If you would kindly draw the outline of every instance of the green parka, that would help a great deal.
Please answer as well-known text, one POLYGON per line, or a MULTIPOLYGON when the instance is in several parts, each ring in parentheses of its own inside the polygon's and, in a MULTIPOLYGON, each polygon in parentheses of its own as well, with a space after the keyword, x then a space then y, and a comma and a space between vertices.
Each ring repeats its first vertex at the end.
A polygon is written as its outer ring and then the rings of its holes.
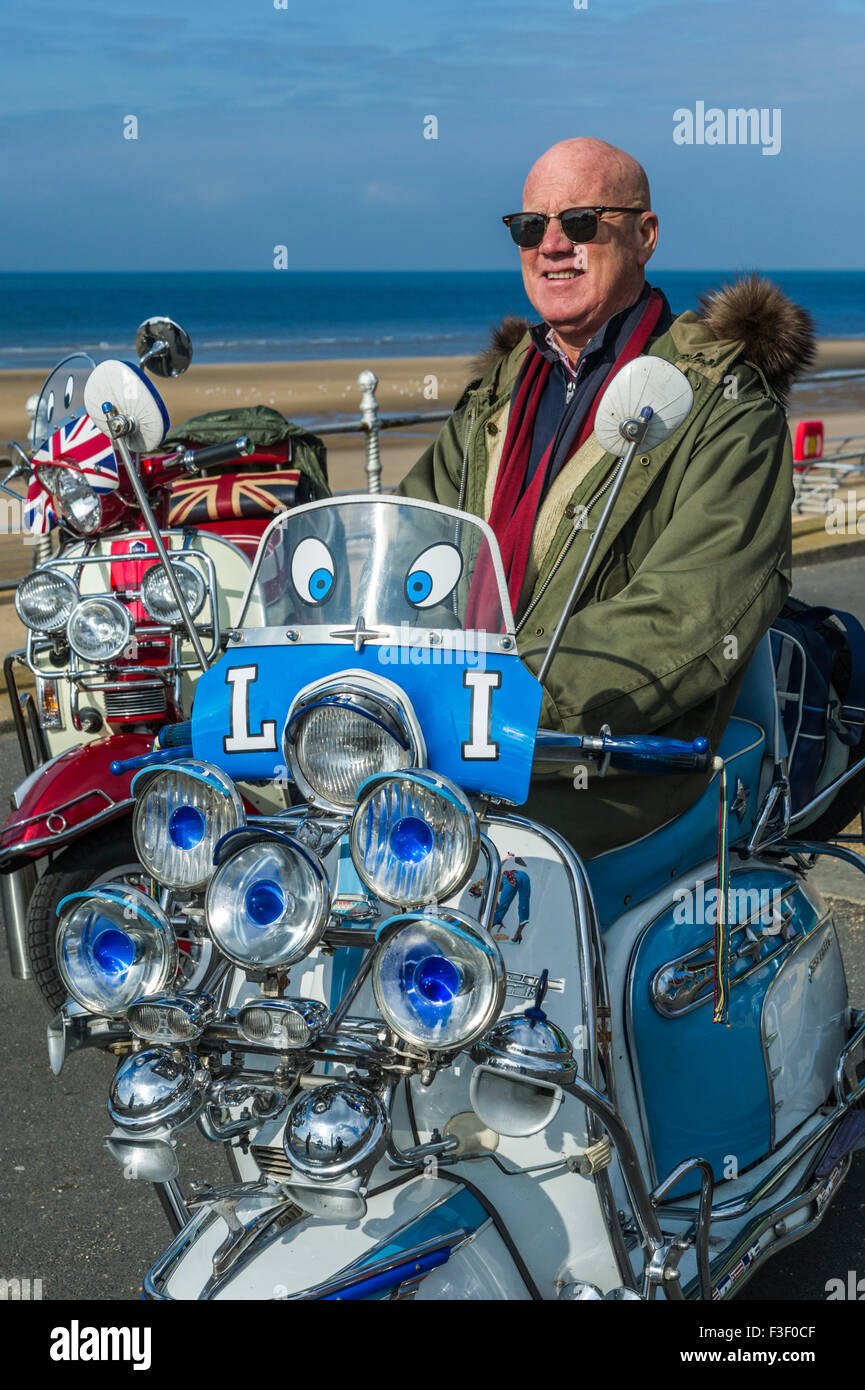
MULTIPOLYGON (((810 362, 814 347, 807 316, 767 282, 750 278, 715 294, 700 313, 683 313, 646 351, 671 361, 686 374, 695 392, 692 412, 671 438, 634 461, 546 681, 541 726, 571 732, 654 733, 689 739, 704 733, 716 748, 735 702, 748 660, 782 606, 791 584, 792 457, 783 396, 795 374, 810 362)), ((590 505, 618 462, 591 438, 568 460, 541 502, 517 616, 519 654, 536 673, 604 504, 590 505)), ((531 341, 526 331, 513 348, 467 388, 440 434, 403 481, 400 493, 440 502, 488 519, 508 418, 512 387, 531 341)), ((534 780, 526 813, 563 831, 585 858, 643 834, 677 816, 700 795, 708 779, 613 773, 602 779, 590 773, 586 790, 574 790, 571 765, 534 780)))

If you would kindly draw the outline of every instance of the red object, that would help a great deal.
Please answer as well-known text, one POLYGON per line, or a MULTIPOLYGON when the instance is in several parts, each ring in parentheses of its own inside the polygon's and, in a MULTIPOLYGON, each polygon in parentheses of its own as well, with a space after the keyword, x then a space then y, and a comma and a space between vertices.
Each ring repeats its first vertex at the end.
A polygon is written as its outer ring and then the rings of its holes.
POLYGON ((111 762, 140 756, 153 748, 153 735, 121 733, 94 740, 70 749, 42 766, 28 788, 21 805, 13 809, 0 834, 0 863, 14 847, 15 856, 37 857, 67 844, 78 835, 126 814, 131 804, 131 773, 116 777, 108 770, 111 762))
MULTIPOLYGON (((806 465, 822 457, 823 451, 824 436, 823 421, 799 421, 795 431, 793 456, 795 465, 806 465)), ((802 471, 800 466, 796 471, 802 471)))

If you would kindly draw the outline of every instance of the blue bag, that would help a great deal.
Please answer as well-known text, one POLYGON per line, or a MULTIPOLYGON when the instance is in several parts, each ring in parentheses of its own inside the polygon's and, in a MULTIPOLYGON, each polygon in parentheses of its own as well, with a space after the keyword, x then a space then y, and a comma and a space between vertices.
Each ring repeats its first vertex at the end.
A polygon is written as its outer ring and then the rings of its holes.
POLYGON ((790 596, 770 632, 775 669, 777 696, 788 748, 788 766, 793 812, 807 804, 816 794, 821 773, 833 744, 845 745, 849 750, 845 766, 850 764, 852 752, 860 743, 865 725, 865 630, 855 617, 843 611, 811 606, 790 596))

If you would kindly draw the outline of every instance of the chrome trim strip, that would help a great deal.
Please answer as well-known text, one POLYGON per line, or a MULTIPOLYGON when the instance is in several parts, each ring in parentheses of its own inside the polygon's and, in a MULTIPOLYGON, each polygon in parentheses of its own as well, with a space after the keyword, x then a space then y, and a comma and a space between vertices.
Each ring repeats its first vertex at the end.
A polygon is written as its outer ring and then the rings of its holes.
MULTIPOLYGON (((429 647, 432 657, 425 663, 433 667, 471 665, 465 658, 467 634, 472 637, 468 647, 470 657, 476 652, 487 652, 501 655, 518 656, 514 639, 507 634, 495 634, 467 629, 416 628, 402 625, 381 627, 375 636, 364 638, 364 647, 400 646, 429 647)), ((306 644, 346 647, 346 639, 335 637, 326 625, 304 625, 233 628, 227 642, 227 651, 273 646, 288 647, 306 644)))
MULTIPOLYGON (((749 1246, 768 1228, 778 1224, 786 1217, 817 1200, 825 1185, 825 1180, 820 1180, 808 1189, 784 1200, 749 1225, 732 1251, 727 1254, 720 1268, 712 1273, 713 1289, 738 1262, 749 1246)), ((804 1223, 793 1231, 780 1236, 756 1259, 743 1278, 736 1283, 730 1291, 738 1293, 768 1258, 807 1235, 819 1225, 846 1178, 852 1161, 852 1155, 847 1155, 842 1161, 842 1175, 831 1195, 811 1221, 804 1223)), ((686 1286, 685 1297, 691 1299, 696 1287, 696 1280, 686 1286)))
MULTIPOLYGON (((456 1228, 450 1232, 419 1243, 370 1264, 355 1265, 331 1278, 297 1293, 283 1296, 273 1301, 315 1301, 350 1288, 378 1275, 387 1273, 423 1256, 435 1253, 448 1246, 451 1254, 472 1239, 472 1234, 463 1228, 456 1228)), ((487 1220, 483 1226, 488 1226, 492 1223, 487 1220)))
POLYGON ((134 797, 122 801, 114 802, 109 808, 95 816, 74 826, 69 832, 63 831, 54 836, 42 837, 36 839, 17 842, 11 846, 0 849, 0 867, 19 853, 31 854, 32 851, 50 846, 65 845, 85 831, 99 824, 107 822, 134 805, 134 797))

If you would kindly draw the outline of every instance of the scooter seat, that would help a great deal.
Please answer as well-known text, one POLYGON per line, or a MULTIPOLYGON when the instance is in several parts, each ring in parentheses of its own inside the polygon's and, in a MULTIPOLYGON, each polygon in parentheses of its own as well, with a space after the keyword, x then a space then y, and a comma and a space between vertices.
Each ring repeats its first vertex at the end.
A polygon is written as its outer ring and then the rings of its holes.
MULTIPOLYGON (((686 812, 643 836, 586 861, 586 868, 598 909, 602 927, 607 928, 626 910, 651 897, 666 883, 717 853, 719 821, 719 775, 717 771, 701 796, 686 812)), ((756 821, 761 768, 766 742, 764 730, 752 721, 733 717, 724 732, 718 752, 725 762, 728 784, 728 827, 730 844, 746 840, 756 821)))

